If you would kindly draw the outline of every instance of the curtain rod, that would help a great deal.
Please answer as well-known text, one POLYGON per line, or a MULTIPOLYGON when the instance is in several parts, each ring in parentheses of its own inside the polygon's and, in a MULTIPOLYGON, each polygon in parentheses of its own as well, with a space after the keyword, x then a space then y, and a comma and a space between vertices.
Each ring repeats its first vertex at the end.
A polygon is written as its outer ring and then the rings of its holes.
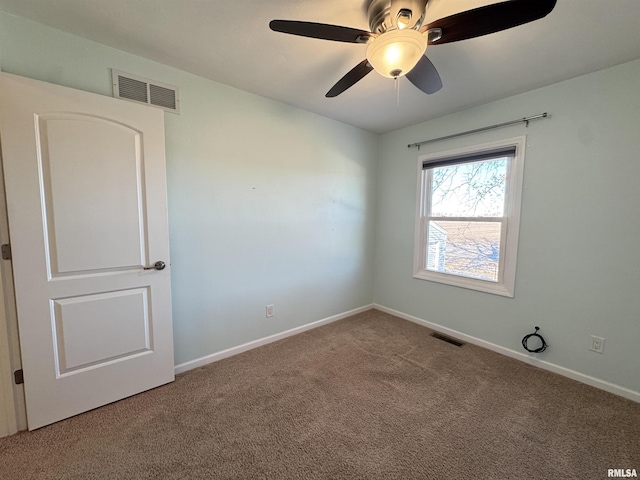
POLYGON ((547 118, 548 116, 547 112, 507 122, 494 125, 472 130, 450 135, 419 142, 410 144, 409 143, 408 148, 416 147, 420 150, 420 146, 429 143, 471 134, 481 132, 515 124, 524 122, 528 125, 529 121, 534 119, 547 118))

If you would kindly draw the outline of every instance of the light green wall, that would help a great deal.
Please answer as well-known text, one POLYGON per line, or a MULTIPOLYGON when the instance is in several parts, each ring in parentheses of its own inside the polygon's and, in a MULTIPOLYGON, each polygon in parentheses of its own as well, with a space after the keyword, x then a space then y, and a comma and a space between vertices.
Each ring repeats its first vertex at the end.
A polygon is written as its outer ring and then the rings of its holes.
POLYGON ((520 339, 538 324, 550 347, 536 358, 636 391, 640 391, 640 217, 640 94, 640 61, 636 61, 383 135, 380 142, 377 200, 375 301, 379 304, 524 354, 520 339), (520 135, 527 134, 524 186, 515 297, 511 299, 412 278, 412 264, 417 164, 418 155, 520 135), (410 143, 508 121, 548 111, 551 118, 492 131, 424 146, 420 152, 406 147, 410 143), (588 351, 590 334, 606 338, 604 355, 588 351))
POLYGON ((217 83, 0 12, 0 65, 3 71, 105 95, 111 95, 111 67, 180 87, 181 115, 165 113, 175 350, 178 364, 372 303, 373 294, 374 196, 376 181, 377 137, 371 133, 217 83), (275 304, 275 318, 265 319, 265 304, 275 304))

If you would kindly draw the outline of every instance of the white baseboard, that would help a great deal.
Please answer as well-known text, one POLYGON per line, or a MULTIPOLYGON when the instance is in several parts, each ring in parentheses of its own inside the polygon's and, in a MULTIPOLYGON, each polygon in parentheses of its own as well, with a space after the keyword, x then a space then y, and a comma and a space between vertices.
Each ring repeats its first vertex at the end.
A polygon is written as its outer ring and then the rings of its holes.
POLYGON ((323 319, 298 327, 283 332, 259 339, 234 347, 174 366, 175 374, 182 373, 208 364, 276 341, 322 326, 374 308, 373 303, 362 307, 345 312, 323 319))
POLYGON ((483 340, 434 323, 422 319, 378 304, 374 304, 373 308, 426 327, 455 338, 487 349, 572 379, 577 381, 640 403, 640 393, 630 389, 601 380, 549 362, 537 359, 520 352, 488 342, 483 340))

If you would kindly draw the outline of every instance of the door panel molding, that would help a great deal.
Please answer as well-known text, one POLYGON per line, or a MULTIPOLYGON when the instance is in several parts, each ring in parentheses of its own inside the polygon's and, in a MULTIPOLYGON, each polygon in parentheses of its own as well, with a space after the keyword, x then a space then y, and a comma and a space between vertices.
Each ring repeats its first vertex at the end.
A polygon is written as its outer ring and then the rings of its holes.
POLYGON ((151 323, 149 312, 150 287, 124 290, 50 300, 52 316, 52 326, 55 349, 56 373, 58 378, 71 374, 77 374, 90 369, 104 367, 118 361, 123 361, 135 356, 152 352, 151 323))
POLYGON ((147 259, 145 196, 141 131, 121 123, 90 115, 64 112, 36 116, 36 138, 42 207, 46 224, 44 231, 47 248, 47 265, 49 278, 98 271, 103 271, 143 265, 147 259), (116 209, 97 209, 93 198, 104 191, 117 191, 111 201, 119 204, 116 209), (71 134, 84 138, 86 151, 77 152, 82 146, 66 141, 71 134), (104 234, 115 228, 121 230, 117 239, 104 234), (94 216, 100 217, 98 228, 88 229, 94 216), (82 202, 74 203, 66 199, 76 197, 83 198, 82 202))

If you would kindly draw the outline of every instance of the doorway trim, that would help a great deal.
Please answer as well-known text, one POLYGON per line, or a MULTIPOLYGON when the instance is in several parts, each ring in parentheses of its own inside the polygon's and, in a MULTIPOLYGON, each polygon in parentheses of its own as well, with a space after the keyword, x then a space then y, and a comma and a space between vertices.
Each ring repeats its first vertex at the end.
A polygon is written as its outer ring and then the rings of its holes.
POLYGON ((6 314, 6 304, 4 300, 4 279, 2 275, 0 279, 3 295, 0 295, 0 437, 11 435, 18 431, 17 424, 17 418, 15 405, 10 357, 10 350, 6 314))
MULTIPOLYGON (((0 437, 11 435, 27 428, 26 417, 26 405, 24 399, 24 391, 22 385, 15 385, 13 379, 13 372, 21 368, 21 364, 15 296, 13 285, 12 265, 10 260, 0 260, 0 415, 0 437)), ((10 244, 8 227, 2 158, 0 152, 0 244, 10 244)))

